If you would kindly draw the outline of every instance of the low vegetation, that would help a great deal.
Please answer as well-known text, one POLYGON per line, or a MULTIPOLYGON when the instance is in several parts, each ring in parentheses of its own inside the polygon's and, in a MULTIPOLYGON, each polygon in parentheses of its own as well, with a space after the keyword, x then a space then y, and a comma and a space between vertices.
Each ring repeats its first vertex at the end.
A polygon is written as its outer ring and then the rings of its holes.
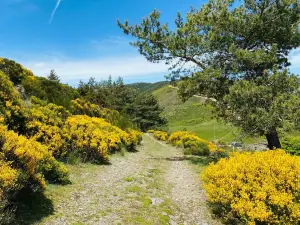
MULTIPOLYGON (((6 214, 12 206, 11 201, 17 196, 19 192, 29 189, 36 192, 39 191, 43 191, 46 187, 46 182, 65 184, 69 182, 68 171, 64 165, 56 160, 46 146, 43 145, 31 139, 27 139, 26 137, 19 135, 13 131, 8 131, 6 126, 0 124, 0 166, 1 170, 0 181, 0 219, 4 219, 8 216, 6 214)), ((3 220, 8 223, 12 221, 3 220)))
POLYGON ((234 153, 227 159, 222 159, 215 164, 211 164, 203 173, 202 176, 209 199, 217 213, 218 213, 231 224, 235 224, 237 219, 242 221, 247 224, 298 224, 300 217, 300 205, 299 200, 300 182, 300 158, 288 154, 281 150, 269 151, 253 153, 234 153))
POLYGON ((178 131, 173 133, 172 133, 169 138, 169 142, 175 146, 180 147, 184 147, 185 149, 189 149, 193 151, 198 148, 202 150, 206 150, 205 145, 207 146, 207 151, 204 151, 203 154, 209 154, 210 152, 213 153, 217 151, 223 151, 220 149, 213 143, 203 139, 197 136, 193 133, 184 131, 178 131))
POLYGON ((167 141, 169 137, 168 133, 163 131, 154 131, 153 133, 154 137, 158 139, 159 140, 163 141, 167 141))
POLYGON ((184 149, 184 154, 189 155, 204 156, 208 156, 212 154, 215 155, 220 155, 225 151, 221 148, 220 148, 215 144, 199 137, 195 134, 190 132, 184 131, 178 131, 174 132, 169 135, 167 132, 161 131, 149 130, 148 133, 153 133, 153 136, 157 139, 161 141, 166 141, 174 146, 179 147, 184 149))
POLYGON ((293 155, 295 155, 300 156, 300 136, 288 136, 284 138, 283 137, 282 144, 282 148, 285 150, 289 153, 293 155))
MULTIPOLYGON (((117 112, 118 107, 104 108, 109 103, 99 104, 99 95, 95 103, 88 101, 88 95, 80 95, 82 88, 78 90, 60 83, 59 78, 53 70, 47 78, 41 78, 34 76, 31 72, 12 60, 0 59, 0 166, 1 170, 0 181, 0 219, 6 223, 13 223, 14 215, 19 206, 18 202, 21 195, 24 200, 29 193, 43 193, 48 183, 70 184, 68 169, 63 164, 69 162, 85 162, 100 163, 109 161, 109 156, 116 152, 135 151, 137 146, 141 142, 142 134, 139 130, 159 123, 159 111, 155 112, 154 108, 144 108, 143 112, 139 114, 139 120, 129 114, 117 112), (143 117, 144 112, 147 116, 147 110, 151 110, 151 118, 143 117), (138 120, 148 121, 144 124, 138 123, 138 120), (64 99, 58 96, 63 94, 64 99)), ((135 99, 141 99, 138 93, 122 85, 114 83, 109 90, 101 86, 101 91, 105 92, 117 89, 126 92, 135 92, 134 98, 129 106, 135 105, 135 99)), ((154 98, 148 95, 149 104, 159 110, 154 98)), ((138 115, 137 108, 131 108, 131 115, 138 115)), ((116 102, 121 102, 120 96, 116 96, 116 102)), ((99 86, 96 92, 101 92, 99 86)), ((106 98, 100 101, 105 102, 106 98)))

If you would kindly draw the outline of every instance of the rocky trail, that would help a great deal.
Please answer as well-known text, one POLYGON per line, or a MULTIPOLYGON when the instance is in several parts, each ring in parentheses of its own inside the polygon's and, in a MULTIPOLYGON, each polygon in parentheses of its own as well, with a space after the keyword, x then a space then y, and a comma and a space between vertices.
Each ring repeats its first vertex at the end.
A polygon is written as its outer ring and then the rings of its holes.
POLYGON ((212 218, 210 213, 206 205, 206 199, 204 191, 201 187, 201 181, 199 177, 199 171, 188 161, 183 159, 181 150, 156 140, 150 135, 144 135, 142 144, 135 153, 126 153, 125 156, 117 155, 112 157, 111 161, 111 165, 98 165, 82 164, 70 167, 72 184, 65 186, 50 186, 46 193, 47 197, 52 201, 53 212, 50 214, 35 222, 35 224, 52 225, 65 224, 69 225, 102 224, 152 224, 156 225, 167 224, 209 225, 220 224, 220 222, 212 218))

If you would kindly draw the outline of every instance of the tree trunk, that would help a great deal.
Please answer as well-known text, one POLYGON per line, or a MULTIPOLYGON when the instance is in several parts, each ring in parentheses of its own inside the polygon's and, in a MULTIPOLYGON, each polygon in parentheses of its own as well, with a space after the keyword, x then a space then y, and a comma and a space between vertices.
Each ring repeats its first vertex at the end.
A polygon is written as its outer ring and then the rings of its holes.
POLYGON ((276 129, 272 129, 274 130, 268 131, 270 132, 266 134, 266 138, 268 142, 268 147, 270 150, 279 149, 281 148, 281 144, 276 129))

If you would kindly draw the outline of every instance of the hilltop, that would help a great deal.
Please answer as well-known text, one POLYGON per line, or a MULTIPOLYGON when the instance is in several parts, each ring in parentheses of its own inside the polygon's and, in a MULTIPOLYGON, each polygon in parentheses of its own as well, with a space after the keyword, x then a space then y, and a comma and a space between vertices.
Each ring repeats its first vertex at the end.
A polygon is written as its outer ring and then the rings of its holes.
POLYGON ((129 87, 137 89, 140 93, 151 93, 167 85, 169 83, 166 81, 162 81, 153 83, 140 82, 126 85, 129 87))

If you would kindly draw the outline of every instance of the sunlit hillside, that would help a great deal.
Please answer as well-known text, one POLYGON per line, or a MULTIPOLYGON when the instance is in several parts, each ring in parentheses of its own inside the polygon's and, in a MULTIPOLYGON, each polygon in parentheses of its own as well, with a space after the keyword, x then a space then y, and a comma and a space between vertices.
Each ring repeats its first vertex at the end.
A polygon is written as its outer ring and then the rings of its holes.
POLYGON ((156 96, 160 104, 164 109, 163 115, 168 119, 170 131, 185 130, 195 132, 199 136, 208 140, 218 140, 226 142, 230 142, 237 138, 238 138, 237 129, 223 123, 213 118, 214 114, 213 110, 210 106, 204 105, 204 99, 197 97, 193 97, 186 102, 182 102, 177 93, 177 90, 167 85, 166 85, 152 93, 156 96))

